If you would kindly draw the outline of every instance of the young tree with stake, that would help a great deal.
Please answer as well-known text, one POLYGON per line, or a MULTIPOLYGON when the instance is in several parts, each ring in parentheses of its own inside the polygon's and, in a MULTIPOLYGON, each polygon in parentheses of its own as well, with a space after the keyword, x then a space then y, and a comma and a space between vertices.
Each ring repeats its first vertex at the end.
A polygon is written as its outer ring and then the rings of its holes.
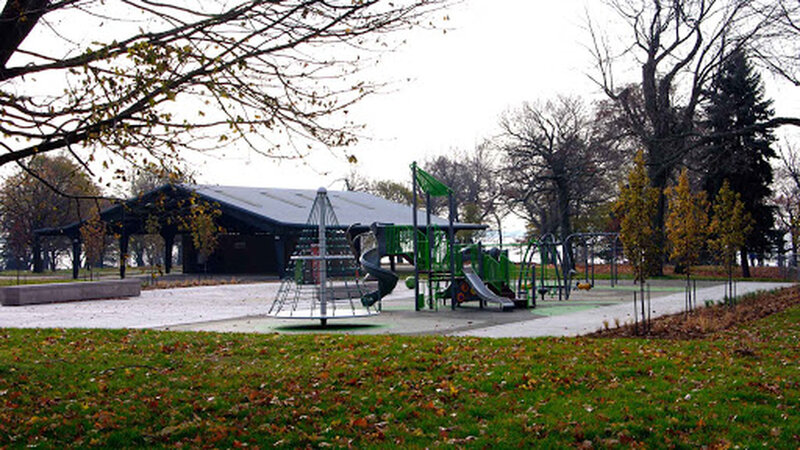
POLYGON ((628 176, 627 184, 620 186, 620 195, 613 210, 620 221, 620 239, 623 244, 625 255, 632 267, 635 279, 640 285, 640 295, 642 322, 646 323, 646 317, 644 293, 644 285, 648 272, 648 259, 660 253, 655 246, 655 238, 657 231, 654 227, 653 218, 657 211, 657 205, 659 194, 658 190, 651 187, 645 166, 643 152, 639 150, 634 159, 634 166, 628 176))
MULTIPOLYGON (((690 292, 690 282, 692 267, 698 263, 707 235, 709 205, 706 197, 706 193, 702 191, 695 194, 691 192, 688 176, 688 171, 685 167, 680 175, 677 185, 666 190, 666 194, 669 204, 669 212, 666 223, 667 236, 671 246, 670 258, 685 270, 687 292, 690 292)), ((687 309, 691 308, 690 300, 687 305, 687 309)))
POLYGON ((733 304, 733 279, 732 274, 736 259, 737 250, 741 248, 752 229, 752 218, 745 210, 740 194, 731 189, 729 182, 725 180, 715 199, 713 207, 713 215, 710 226, 710 235, 709 246, 718 256, 720 260, 726 268, 728 276, 728 294, 725 299, 729 304, 733 304))

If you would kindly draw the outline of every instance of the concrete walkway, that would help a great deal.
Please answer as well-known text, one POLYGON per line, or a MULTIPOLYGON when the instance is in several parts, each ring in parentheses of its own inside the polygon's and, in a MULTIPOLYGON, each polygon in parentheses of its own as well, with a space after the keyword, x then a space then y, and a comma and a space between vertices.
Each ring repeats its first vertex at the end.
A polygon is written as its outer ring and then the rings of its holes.
MULTIPOLYGON (((616 318, 620 323, 633 322, 633 305, 631 301, 623 303, 549 317, 542 317, 529 320, 455 333, 452 335, 459 336, 490 337, 494 338, 509 337, 577 336, 594 332, 603 328, 605 320, 612 327, 616 318)), ((684 310, 684 292, 659 297, 651 296, 651 317, 679 313, 684 310)), ((736 292, 739 296, 754 292, 792 286, 792 283, 740 282, 736 284, 736 292)), ((720 285, 696 290, 698 307, 702 307, 707 300, 716 302, 724 298, 724 285, 720 285)))
MULTIPOLYGON (((632 319, 632 285, 626 284, 614 288, 601 284, 589 292, 576 292, 570 301, 547 300, 534 309, 499 312, 496 308, 478 309, 475 304, 452 311, 447 307, 440 307, 438 311, 414 311, 412 291, 399 287, 383 301, 383 313, 373 317, 336 321, 321 329, 318 321, 279 319, 265 316, 279 288, 279 283, 257 283, 143 291, 141 296, 132 298, 10 307, 0 307, 0 327, 29 328, 146 328, 193 331, 286 333, 419 334, 494 337, 574 336, 602 329, 604 319, 613 325, 616 317, 621 323, 632 319)), ((683 311, 682 281, 666 280, 655 282, 652 291, 652 317, 683 311)), ((698 305, 702 306, 705 300, 717 301, 723 298, 723 286, 710 282, 698 283, 698 305)), ((792 283, 739 282, 736 287, 739 294, 788 286, 792 283)))
POLYGON ((32 328, 160 328, 174 325, 231 319, 265 314, 277 292, 279 283, 259 283, 151 290, 143 291, 140 297, 104 300, 10 307, 0 307, 0 327, 32 328))

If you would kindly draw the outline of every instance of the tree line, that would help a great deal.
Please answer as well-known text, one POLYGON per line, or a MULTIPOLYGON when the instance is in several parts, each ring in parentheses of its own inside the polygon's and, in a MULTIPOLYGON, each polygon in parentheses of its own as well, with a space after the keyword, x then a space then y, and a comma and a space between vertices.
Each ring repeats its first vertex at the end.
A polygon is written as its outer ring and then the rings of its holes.
MULTIPOLYGON (((342 119, 353 104, 376 90, 381 82, 361 76, 361 68, 373 64, 377 49, 394 48, 402 42, 397 33, 417 26, 435 27, 448 16, 432 14, 447 6, 448 0, 340 0, 236 1, 198 0, 190 8, 178 2, 75 0, 5 0, 0 6, 0 167, 19 169, 5 178, 0 201, 0 229, 5 267, 30 268, 34 229, 58 226, 95 216, 112 199, 105 190, 127 184, 131 172, 164 180, 186 179, 187 174, 180 170, 187 152, 202 152, 222 147, 248 149, 271 158, 299 158, 320 147, 343 149, 355 141, 357 125, 342 119)), ((71 243, 49 238, 44 251, 45 265, 52 269, 71 243)), ((146 264, 145 249, 158 244, 134 239, 131 245, 137 263, 146 264)), ((190 228, 208 244, 208 221, 197 217, 190 228)), ((88 249, 92 259, 103 260, 101 244, 88 249)), ((101 224, 95 222, 83 237, 100 236, 101 224)), ((137 195, 139 189, 132 187, 120 196, 137 195)))
MULTIPOLYGON (((191 9, 175 4, 133 0, 112 5, 98 0, 7 0, 0 14, 0 127, 0 166, 16 163, 25 174, 75 202, 73 215, 82 215, 80 200, 103 197, 98 187, 73 195, 59 189, 37 162, 47 154, 65 156, 105 188, 110 178, 121 180, 133 169, 165 175, 179 167, 185 152, 228 147, 231 143, 276 158, 303 157, 318 147, 345 148, 356 140, 355 125, 344 120, 349 106, 375 91, 381 83, 359 78, 371 49, 391 48, 401 40, 396 32, 446 19, 447 0, 359 1, 200 1, 191 9), (30 40, 36 33, 49 39, 30 40)), ((800 126, 800 118, 775 116, 760 81, 759 71, 768 71, 794 85, 800 85, 798 47, 800 4, 793 0, 604 0, 598 8, 609 15, 609 26, 586 19, 592 66, 589 76, 606 98, 592 104, 575 97, 559 96, 519 105, 499 118, 500 134, 487 139, 475 149, 426 161, 425 168, 456 189, 460 198, 462 220, 489 222, 502 229, 503 219, 512 213, 525 219, 533 233, 550 233, 563 237, 575 231, 619 228, 619 220, 612 207, 636 151, 641 149, 645 170, 657 196, 653 227, 660 254, 650 258, 650 272, 659 273, 665 262, 667 190, 685 167, 692 187, 706 190, 711 200, 727 179, 755 221, 739 252, 746 273, 749 255, 765 255, 780 237, 774 220, 792 231, 792 247, 799 245, 796 230, 800 164, 786 151, 777 182, 770 163, 776 157, 774 131, 779 126, 800 126)), ((399 200, 411 198, 406 187, 380 179, 367 183, 369 189, 399 200)), ((11 231, 37 225, 3 217, 7 243, 11 231)))
MULTIPOLYGON (((641 86, 626 86, 626 91, 591 104, 578 97, 557 96, 551 99, 525 103, 504 113, 498 120, 500 133, 487 139, 471 151, 451 151, 448 155, 429 158, 420 165, 456 191, 462 221, 486 223, 501 231, 504 217, 515 215, 525 220, 532 235, 552 234, 563 239, 575 232, 604 232, 625 230, 629 207, 619 207, 629 186, 624 182, 638 151, 651 193, 652 213, 639 212, 636 221, 652 229, 642 241, 647 243, 642 262, 643 275, 661 275, 665 262, 676 262, 679 273, 698 262, 724 253, 724 264, 732 263, 731 257, 739 254, 744 277, 749 275, 749 260, 763 260, 784 251, 784 235, 789 232, 791 253, 797 252, 798 209, 800 205, 800 166, 791 151, 784 151, 780 160, 776 147, 774 111, 750 51, 740 46, 731 46, 699 89, 697 110, 690 121, 682 124, 672 121, 670 126, 683 129, 681 151, 664 157, 662 148, 676 144, 674 140, 643 136, 644 130, 654 131, 654 126, 630 121, 648 119, 641 109, 646 101, 641 86), (721 254, 720 245, 705 246, 707 240, 721 239, 716 231, 679 237, 677 223, 694 223, 697 233, 707 228, 697 217, 719 209, 722 201, 729 207, 731 196, 738 198, 746 215, 739 230, 746 230, 732 255, 729 244, 721 254), (694 207, 687 199, 688 192, 704 200, 694 207), (683 208, 680 221, 669 223, 669 218, 683 208), (693 248, 676 250, 675 241, 693 248)), ((361 187, 383 197, 410 200, 411 192, 403 185, 383 180, 361 183, 361 187)))

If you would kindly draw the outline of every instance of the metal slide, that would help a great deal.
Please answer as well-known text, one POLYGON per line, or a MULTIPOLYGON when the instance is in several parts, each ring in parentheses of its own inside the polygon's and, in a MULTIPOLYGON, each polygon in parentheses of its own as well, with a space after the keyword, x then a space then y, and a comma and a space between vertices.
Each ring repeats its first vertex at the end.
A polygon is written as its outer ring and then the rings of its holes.
POLYGON ((369 307, 373 305, 386 295, 392 292, 396 285, 398 280, 398 276, 391 271, 380 267, 380 260, 381 256, 379 252, 379 248, 376 247, 364 252, 360 258, 360 262, 366 272, 378 280, 378 289, 361 297, 361 302, 364 306, 369 307))
POLYGON ((475 273, 471 267, 466 266, 462 268, 467 282, 470 286, 483 301, 499 304, 503 311, 511 310, 515 308, 515 304, 512 300, 505 297, 499 296, 492 292, 486 285, 479 276, 475 273))

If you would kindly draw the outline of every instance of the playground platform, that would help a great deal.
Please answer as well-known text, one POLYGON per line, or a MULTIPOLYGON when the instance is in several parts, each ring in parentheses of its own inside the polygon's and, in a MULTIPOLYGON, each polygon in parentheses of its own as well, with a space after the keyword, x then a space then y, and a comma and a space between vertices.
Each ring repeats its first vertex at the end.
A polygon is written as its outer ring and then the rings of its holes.
MULTIPOLYGON (((440 307, 438 311, 414 311, 413 292, 400 286, 383 300, 382 313, 374 317, 333 320, 323 329, 316 320, 291 320, 267 317, 266 313, 279 287, 279 283, 257 283, 143 291, 140 297, 122 299, 10 307, 0 307, 0 327, 37 328, 141 328, 168 330, 272 333, 318 333, 323 332, 357 334, 441 335, 496 337, 574 336, 591 332, 603 327, 604 320, 614 327, 615 319, 622 323, 633 319, 633 293, 637 288, 628 280, 613 288, 601 280, 591 291, 574 291, 569 301, 558 301, 556 297, 537 301, 537 308, 501 312, 496 305, 480 310, 475 303, 453 311, 448 307, 440 307)), ((683 311, 683 282, 679 280, 653 280, 650 287, 652 316, 683 311)), ((702 306, 706 300, 722 300, 724 289, 720 282, 697 282, 698 305, 702 306)), ((737 294, 788 286, 792 283, 741 282, 737 284, 737 294)))

